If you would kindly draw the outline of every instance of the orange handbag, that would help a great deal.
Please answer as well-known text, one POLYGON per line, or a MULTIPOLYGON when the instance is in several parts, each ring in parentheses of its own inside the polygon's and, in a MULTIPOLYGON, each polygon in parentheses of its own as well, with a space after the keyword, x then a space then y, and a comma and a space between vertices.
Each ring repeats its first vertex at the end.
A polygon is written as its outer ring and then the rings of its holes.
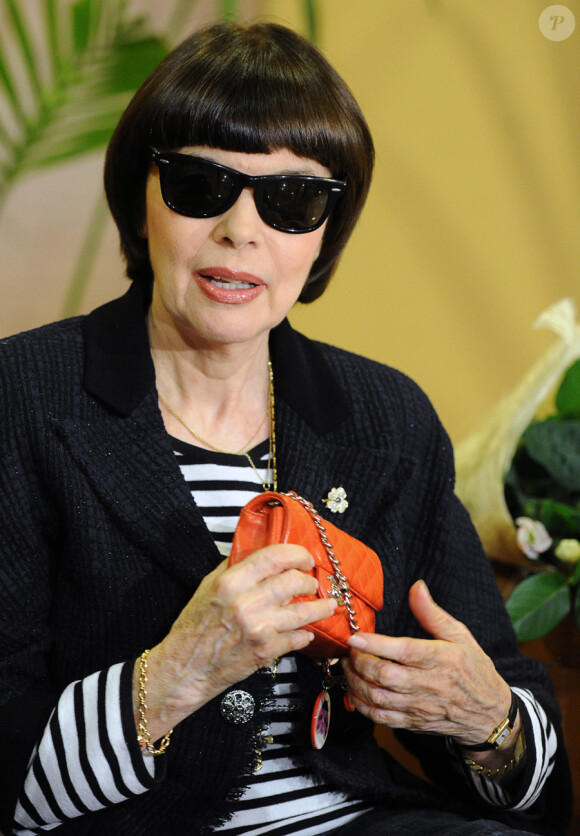
POLYGON ((295 493, 263 492, 248 502, 242 509, 234 537, 229 566, 234 565, 257 550, 271 544, 288 543, 303 545, 316 561, 311 573, 319 582, 317 594, 299 597, 293 600, 314 600, 318 597, 333 597, 340 603, 332 616, 308 626, 316 638, 301 652, 316 659, 327 659, 348 655, 348 638, 357 631, 375 632, 375 611, 381 608, 383 603, 383 576, 381 563, 376 553, 358 540, 320 517, 310 502, 295 493))

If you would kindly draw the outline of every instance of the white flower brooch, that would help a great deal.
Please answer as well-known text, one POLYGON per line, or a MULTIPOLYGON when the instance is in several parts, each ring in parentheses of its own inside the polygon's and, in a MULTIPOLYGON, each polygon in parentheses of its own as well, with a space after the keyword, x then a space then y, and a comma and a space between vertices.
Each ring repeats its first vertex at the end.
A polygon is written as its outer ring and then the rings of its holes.
POLYGON ((349 504, 346 498, 346 490, 342 487, 332 488, 329 492, 327 498, 324 498, 322 501, 332 513, 343 513, 347 509, 349 504))

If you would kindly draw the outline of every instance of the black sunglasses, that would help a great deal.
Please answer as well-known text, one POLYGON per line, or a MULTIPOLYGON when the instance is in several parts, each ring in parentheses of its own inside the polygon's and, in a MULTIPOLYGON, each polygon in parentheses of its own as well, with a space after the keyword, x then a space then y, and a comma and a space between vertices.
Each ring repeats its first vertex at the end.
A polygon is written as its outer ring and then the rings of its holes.
POLYGON ((159 167, 161 189, 163 200, 169 208, 182 215, 197 218, 208 218, 222 214, 232 207, 245 187, 252 188, 256 208, 262 221, 275 229, 290 233, 308 233, 320 227, 331 211, 336 201, 346 189, 346 182, 333 179, 298 174, 250 176, 220 164, 202 158, 180 153, 160 151, 153 148, 152 162, 159 167))

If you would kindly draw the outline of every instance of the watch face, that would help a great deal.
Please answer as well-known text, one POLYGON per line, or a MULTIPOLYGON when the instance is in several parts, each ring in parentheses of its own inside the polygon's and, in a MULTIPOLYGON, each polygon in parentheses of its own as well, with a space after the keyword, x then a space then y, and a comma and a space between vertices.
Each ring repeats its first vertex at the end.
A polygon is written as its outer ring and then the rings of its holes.
POLYGON ((513 729, 512 721, 508 715, 497 728, 496 727, 488 739, 487 743, 494 748, 498 748, 502 743, 511 733, 513 729))
POLYGON ((510 725, 506 725, 505 727, 492 742, 493 742, 494 747, 499 748, 502 744, 512 732, 512 728, 510 725))

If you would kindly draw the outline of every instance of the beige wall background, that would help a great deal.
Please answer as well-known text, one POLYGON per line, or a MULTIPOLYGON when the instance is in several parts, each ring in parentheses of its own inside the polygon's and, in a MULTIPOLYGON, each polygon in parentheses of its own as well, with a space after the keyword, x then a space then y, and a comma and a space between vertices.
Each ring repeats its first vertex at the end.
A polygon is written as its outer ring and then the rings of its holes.
MULTIPOLYGON (((332 284, 321 301, 294 310, 293 324, 308 334, 396 366, 414 377, 428 392, 455 442, 467 435, 504 393, 510 390, 554 338, 530 327, 542 310, 563 296, 579 299, 580 231, 580 0, 569 0, 564 9, 576 16, 577 28, 566 40, 552 41, 540 31, 539 17, 550 3, 531 0, 315 0, 318 44, 349 83, 369 121, 377 146, 377 169, 368 204, 332 284)), ((0 334, 5 335, 62 317, 72 278, 100 203, 102 155, 99 151, 44 170, 32 170, 4 191, 0 205, 0 334)), ((114 225, 104 219, 96 253, 86 270, 74 308, 83 313, 125 290, 114 225)), ((222 11, 222 3, 195 2, 171 23, 172 5, 143 0, 128 4, 132 12, 145 14, 147 27, 175 40, 222 11)), ((265 16, 307 31, 304 3, 294 0, 237 3, 244 17, 265 16)), ((11 26, 0 3, 0 33, 5 49, 11 26)), ((26 11, 40 11, 42 3, 27 0, 26 11)))

